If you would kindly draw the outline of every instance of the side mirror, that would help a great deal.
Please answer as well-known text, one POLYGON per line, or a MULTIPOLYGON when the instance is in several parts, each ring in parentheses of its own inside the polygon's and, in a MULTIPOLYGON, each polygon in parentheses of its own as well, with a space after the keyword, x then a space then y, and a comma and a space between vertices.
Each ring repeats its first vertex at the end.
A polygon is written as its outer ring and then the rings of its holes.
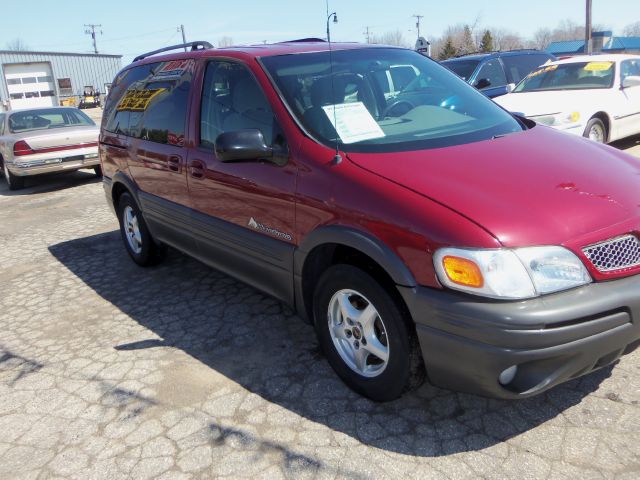
POLYGON ((481 90, 490 86, 491 86, 491 84, 490 80, 486 78, 482 78, 477 81, 474 86, 479 90, 481 90))
POLYGON ((622 88, 627 88, 631 87, 640 86, 640 76, 633 75, 635 76, 627 76, 622 82, 622 88))
POLYGON ((270 160, 274 157, 274 152, 272 148, 266 145, 261 131, 257 129, 247 129, 243 130, 231 131, 220 134, 215 141, 215 151, 218 158, 223 162, 238 162, 247 161, 270 160))
POLYGON ((514 83, 510 83, 506 85, 507 93, 510 93, 514 91, 516 84, 514 83))

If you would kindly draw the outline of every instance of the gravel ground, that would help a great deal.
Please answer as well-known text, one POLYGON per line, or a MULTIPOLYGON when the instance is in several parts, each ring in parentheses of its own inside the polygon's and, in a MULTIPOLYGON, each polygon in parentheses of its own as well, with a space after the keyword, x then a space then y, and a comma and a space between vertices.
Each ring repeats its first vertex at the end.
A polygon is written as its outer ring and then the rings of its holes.
MULTIPOLYGON (((150 478, 173 479, 208 478, 479 478, 635 478, 640 477, 640 351, 627 356, 615 366, 561 386, 537 398, 515 402, 496 401, 425 386, 395 402, 377 405, 352 393, 339 382, 319 352, 313 331, 280 303, 173 250, 161 266, 144 270, 132 264, 121 244, 116 221, 105 202, 101 184, 91 173, 79 172, 30 180, 27 189, 11 193, 0 180, 0 445, 0 478, 150 478)), ((618 145, 640 156, 640 136, 618 145)))

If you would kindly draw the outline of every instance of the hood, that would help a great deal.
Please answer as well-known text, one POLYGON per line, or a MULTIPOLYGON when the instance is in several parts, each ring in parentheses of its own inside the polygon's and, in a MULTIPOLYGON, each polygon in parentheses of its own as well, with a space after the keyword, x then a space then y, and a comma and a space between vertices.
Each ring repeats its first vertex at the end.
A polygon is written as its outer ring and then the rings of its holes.
POLYGON ((580 111, 584 108, 585 102, 596 107, 600 99, 607 90, 599 90, 595 89, 590 91, 582 90, 539 91, 529 92, 511 93, 494 99, 494 101, 510 112, 521 113, 528 117, 548 114, 565 112, 580 111))
POLYGON ((490 232, 505 246, 561 245, 578 238, 590 240, 593 233, 620 223, 632 221, 637 229, 640 223, 640 193, 640 160, 609 147, 541 126, 532 129, 491 140, 445 148, 408 152, 375 154, 349 153, 348 158, 360 167, 444 205, 468 218, 490 232))

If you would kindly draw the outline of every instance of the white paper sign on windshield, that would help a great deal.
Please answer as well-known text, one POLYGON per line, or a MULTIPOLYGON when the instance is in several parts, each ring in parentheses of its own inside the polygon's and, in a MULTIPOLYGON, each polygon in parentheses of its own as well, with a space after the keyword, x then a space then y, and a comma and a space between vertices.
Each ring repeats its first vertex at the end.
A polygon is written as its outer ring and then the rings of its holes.
POLYGON ((385 134, 366 108, 362 102, 356 102, 331 105, 327 105, 322 107, 343 143, 347 144, 365 140, 384 137, 385 134))

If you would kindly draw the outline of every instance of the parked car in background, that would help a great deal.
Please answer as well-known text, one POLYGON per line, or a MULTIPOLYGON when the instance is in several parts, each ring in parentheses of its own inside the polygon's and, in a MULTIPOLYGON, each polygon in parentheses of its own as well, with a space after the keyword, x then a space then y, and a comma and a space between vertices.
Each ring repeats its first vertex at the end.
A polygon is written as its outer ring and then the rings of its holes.
POLYGON ((533 70, 547 62, 556 60, 555 56, 542 51, 534 50, 516 50, 512 51, 472 54, 462 56, 440 62, 487 96, 493 98, 508 93, 524 78, 533 70))
POLYGON ((25 177, 46 173, 91 168, 98 175, 102 175, 98 155, 98 139, 99 129, 87 115, 76 108, 66 107, 53 107, 51 108, 38 108, 0 113, 0 162, 4 176, 11 190, 15 190, 23 187, 25 177))
POLYGON ((510 111, 518 113, 539 123, 567 132, 586 137, 601 143, 606 143, 635 134, 640 133, 640 55, 605 55, 579 56, 550 63, 530 73, 511 93, 496 100, 498 104, 510 111))
MULTIPOLYGON (((418 385, 426 370, 429 380, 438 386, 502 398, 524 398, 611 364, 638 345, 640 337, 640 164, 627 154, 554 131, 508 113, 441 65, 414 51, 392 47, 307 41, 214 49, 206 42, 179 45, 140 56, 116 76, 105 106, 99 141, 106 198, 117 216, 123 245, 133 261, 144 267, 161 261, 168 244, 293 306, 301 317, 314 325, 318 341, 330 365, 352 389, 377 401, 389 400, 418 385), (393 76, 402 70, 410 83, 398 88, 393 76), (397 96, 382 95, 391 77, 397 96)), ((254 335, 275 326, 256 322, 254 335)))

